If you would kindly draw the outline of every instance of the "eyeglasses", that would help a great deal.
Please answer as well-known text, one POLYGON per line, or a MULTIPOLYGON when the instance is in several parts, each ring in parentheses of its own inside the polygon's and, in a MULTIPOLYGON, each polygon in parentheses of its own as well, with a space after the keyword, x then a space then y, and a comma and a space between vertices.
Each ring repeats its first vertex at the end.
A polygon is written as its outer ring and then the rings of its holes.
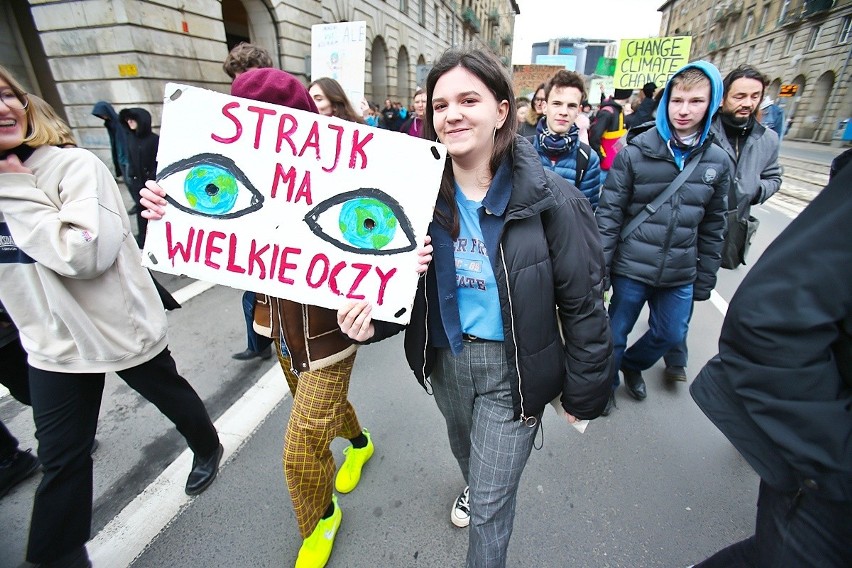
POLYGON ((28 99, 25 93, 17 94, 11 90, 0 92, 0 100, 4 104, 11 110, 26 110, 29 103, 28 99))

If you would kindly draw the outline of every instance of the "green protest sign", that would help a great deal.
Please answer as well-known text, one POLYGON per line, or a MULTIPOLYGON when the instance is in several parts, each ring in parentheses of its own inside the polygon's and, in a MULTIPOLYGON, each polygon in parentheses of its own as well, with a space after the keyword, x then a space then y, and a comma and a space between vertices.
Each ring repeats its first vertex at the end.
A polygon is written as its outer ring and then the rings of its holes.
POLYGON ((638 89, 648 82, 652 82, 660 86, 664 85, 672 75, 689 61, 689 56, 692 38, 688 36, 680 37, 671 37, 632 39, 622 39, 619 48, 619 53, 614 78, 614 87, 621 89, 631 88, 638 89))

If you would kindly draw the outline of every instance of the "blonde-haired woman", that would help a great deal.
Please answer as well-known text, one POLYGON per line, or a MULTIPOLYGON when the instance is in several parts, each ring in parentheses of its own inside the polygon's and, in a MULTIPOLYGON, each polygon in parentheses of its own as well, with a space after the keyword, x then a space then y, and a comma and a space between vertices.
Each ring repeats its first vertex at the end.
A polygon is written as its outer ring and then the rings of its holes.
POLYGON ((27 94, 27 98, 32 109, 36 116, 35 123, 51 125, 49 129, 55 137, 52 144, 62 148, 77 147, 77 142, 67 122, 58 115, 53 107, 43 99, 33 94, 27 94))
POLYGON ((140 265, 140 255, 114 178, 104 164, 86 149, 58 147, 67 141, 55 123, 36 111, 29 95, 7 70, 0 66, 0 234, 6 244, 0 252, 0 299, 19 329, 21 341, 28 355, 31 402, 44 475, 35 495, 26 560, 46 566, 91 567, 84 544, 90 537, 93 487, 90 449, 94 438, 106 372, 113 371, 175 423, 196 455, 185 490, 192 496, 206 489, 216 476, 223 449, 201 399, 178 372, 167 346, 167 320, 150 274, 140 265))

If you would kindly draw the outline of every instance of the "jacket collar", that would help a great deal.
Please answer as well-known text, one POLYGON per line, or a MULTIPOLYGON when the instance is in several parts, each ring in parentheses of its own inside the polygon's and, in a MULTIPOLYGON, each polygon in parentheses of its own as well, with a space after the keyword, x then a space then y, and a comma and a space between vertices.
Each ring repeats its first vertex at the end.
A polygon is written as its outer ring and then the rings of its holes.
MULTIPOLYGON (((488 191, 482 203, 489 213, 507 220, 529 217, 556 205, 556 201, 547 180, 545 172, 541 165, 538 153, 529 141, 523 137, 517 135, 512 150, 502 162, 494 176, 488 191)), ((449 211, 447 204, 440 195, 435 207, 445 213, 449 211)))
MULTIPOLYGON (((737 160, 736 152, 730 143, 724 129, 724 125, 719 114, 714 117, 711 126, 711 132, 714 136, 714 142, 723 149, 736 164, 737 160)), ((753 125, 749 135, 746 139, 744 145, 744 149, 757 141, 760 137, 764 135, 767 129, 756 120, 753 125)))

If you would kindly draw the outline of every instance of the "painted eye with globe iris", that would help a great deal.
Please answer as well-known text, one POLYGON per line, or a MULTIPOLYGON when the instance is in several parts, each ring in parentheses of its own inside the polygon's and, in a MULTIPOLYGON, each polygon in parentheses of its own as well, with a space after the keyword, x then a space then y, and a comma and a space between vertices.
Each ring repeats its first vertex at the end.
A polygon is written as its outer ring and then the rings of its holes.
POLYGON ((166 196, 166 200, 184 212, 207 217, 225 219, 235 218, 260 209, 263 204, 264 197, 251 183, 239 167, 229 158, 217 154, 205 153, 172 164, 164 168, 158 176, 158 181, 177 175, 183 175, 183 193, 179 196, 170 194, 166 196))
POLYGON ((320 203, 305 216, 304 220, 316 236, 342 250, 362 254, 386 255, 410 251, 416 247, 413 229, 410 221, 397 201, 384 192, 374 188, 363 188, 337 195, 320 203))

